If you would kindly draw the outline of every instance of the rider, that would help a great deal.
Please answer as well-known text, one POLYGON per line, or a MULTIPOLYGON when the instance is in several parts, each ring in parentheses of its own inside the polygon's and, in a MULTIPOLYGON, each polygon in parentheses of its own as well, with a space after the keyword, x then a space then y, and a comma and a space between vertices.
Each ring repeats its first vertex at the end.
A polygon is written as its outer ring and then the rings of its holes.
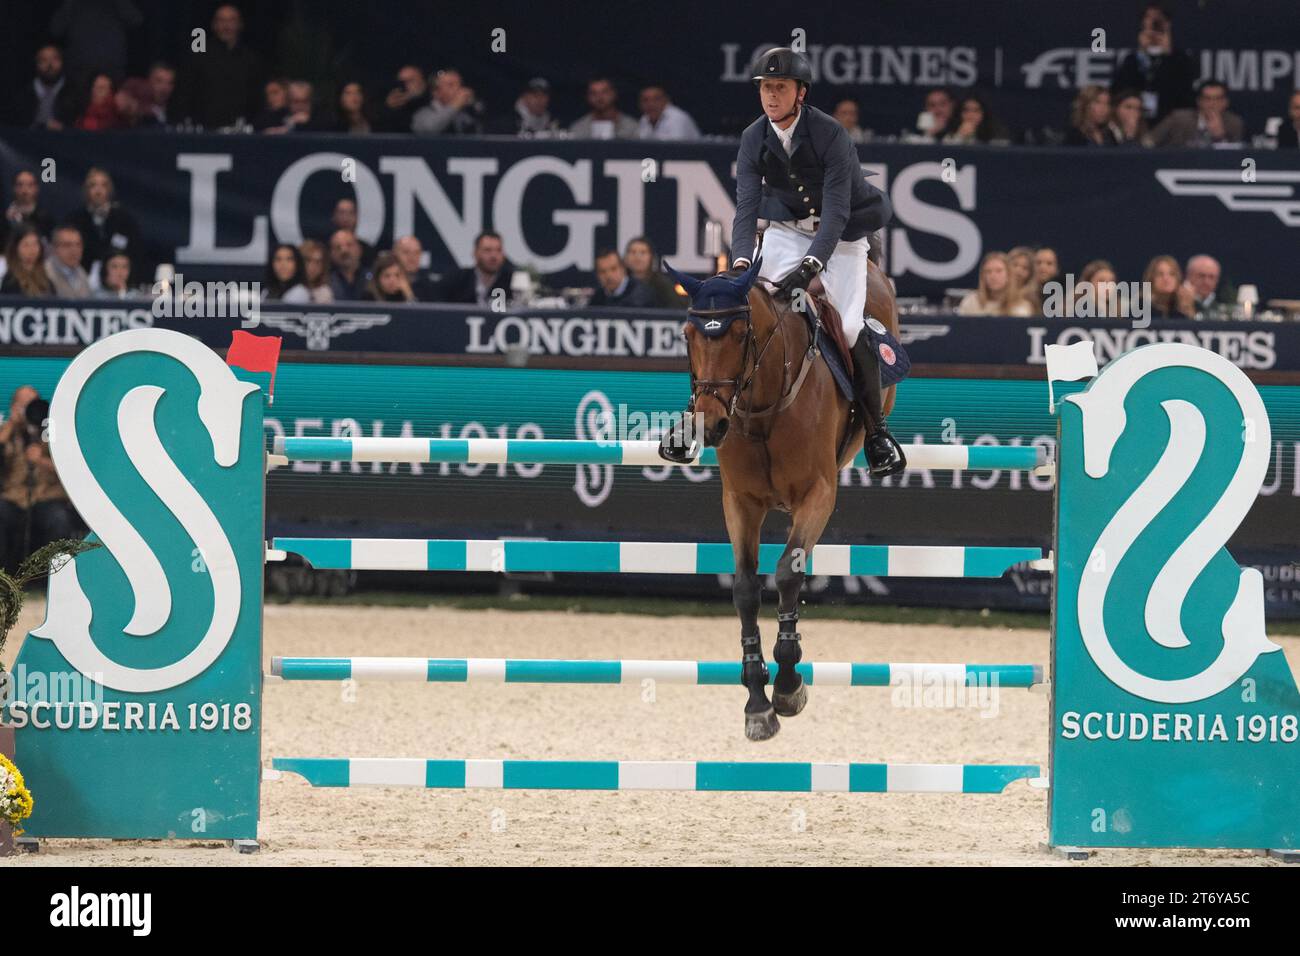
MULTIPOLYGON (((827 296, 839 312, 845 336, 852 348, 857 395, 867 412, 865 451, 872 475, 883 476, 901 471, 906 464, 902 451, 885 426, 878 354, 865 324, 870 236, 892 216, 888 197, 865 181, 855 147, 843 127, 832 117, 804 102, 812 80, 810 63, 803 54, 783 47, 770 49, 759 58, 755 82, 764 114, 743 132, 737 159, 737 200, 732 232, 733 273, 748 267, 756 250, 758 218, 771 221, 763 240, 760 274, 788 296, 805 289, 819 273, 827 296)), ((676 433, 670 432, 661 443, 661 455, 679 461, 685 452, 676 433)))

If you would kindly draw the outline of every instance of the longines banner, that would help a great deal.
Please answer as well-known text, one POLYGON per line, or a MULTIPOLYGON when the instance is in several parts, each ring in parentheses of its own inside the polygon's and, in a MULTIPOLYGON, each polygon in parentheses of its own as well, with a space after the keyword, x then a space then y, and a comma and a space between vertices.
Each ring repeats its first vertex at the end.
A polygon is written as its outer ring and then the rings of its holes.
MULTIPOLYGON (((298 462, 272 471, 268 483, 268 532, 273 535, 376 537, 493 537, 498 535, 587 540, 726 540, 716 469, 669 466, 629 469, 607 466, 333 463, 298 462)), ((269 436, 422 436, 452 438, 645 438, 657 412, 681 408, 689 388, 685 373, 556 370, 289 363, 281 366, 266 425, 269 436)), ((1052 480, 1019 472, 916 472, 874 483, 861 469, 841 472, 837 507, 823 540, 829 543, 965 544, 1051 547, 1052 480)), ((891 425, 904 442, 1053 446, 1056 432, 1043 381, 916 378, 903 383, 891 425)), ((1240 561, 1260 567, 1272 613, 1300 614, 1294 531, 1300 520, 1300 387, 1264 386, 1260 388, 1272 425, 1273 453, 1257 501, 1230 545, 1240 561)), ((942 601, 976 606, 1047 607, 1047 576, 1018 569, 1000 580, 946 582, 942 601)), ((813 589, 847 597, 929 603, 936 599, 934 587, 901 579, 814 580, 813 589)), ((0 395, 28 383, 49 398, 67 360, 12 357, 0 362, 0 395)), ((648 581, 652 588, 719 587, 717 579, 648 581)), ((766 540, 779 540, 781 524, 770 521, 766 540)), ((1058 397, 1078 387, 1065 384, 1058 397)))
MULTIPOLYGON (((729 242, 733 209, 735 143, 662 144, 446 138, 297 136, 206 136, 0 132, 0 180, 24 165, 44 172, 43 200, 57 218, 76 208, 87 168, 100 165, 113 173, 121 201, 142 222, 150 257, 196 279, 260 279, 273 244, 327 236, 333 204, 341 197, 356 197, 361 239, 383 249, 397 236, 413 233, 421 239, 435 273, 471 264, 473 236, 486 227, 498 230, 511 261, 536 269, 550 286, 591 285, 594 252, 645 233, 677 268, 697 272, 712 268, 705 244, 706 223, 716 221, 729 242)), ((1292 254, 1300 237, 1300 151, 1169 151, 927 147, 875 144, 859 148, 865 173, 890 194, 896 215, 884 238, 886 262, 902 295, 940 295, 948 288, 973 286, 982 254, 1027 243, 1055 246, 1064 270, 1078 274, 1089 259, 1108 258, 1123 281, 1138 280, 1151 257, 1168 252, 1181 261, 1204 251, 1222 259, 1226 282, 1256 284, 1262 298, 1300 298, 1300 279, 1292 254)))
MULTIPOLYGON (((250 315, 225 318, 172 318, 175 309, 157 307, 153 301, 49 301, 0 297, 0 348, 19 346, 27 349, 81 347, 122 329, 153 326, 176 329, 198 337, 215 350, 225 348, 235 327, 283 336, 286 349, 322 353, 353 352, 477 356, 515 356, 521 361, 537 356, 620 360, 675 359, 685 363, 681 313, 661 310, 509 310, 501 313, 463 306, 347 304, 313 308, 270 302, 250 315)), ((1046 346, 1093 339, 1100 363, 1138 346, 1158 342, 1185 342, 1215 351, 1246 370, 1300 371, 1300 323, 1155 321, 1147 328, 1136 328, 1132 322, 1100 319, 1033 320, 918 313, 903 316, 902 338, 914 363, 931 364, 1043 366, 1046 346)))

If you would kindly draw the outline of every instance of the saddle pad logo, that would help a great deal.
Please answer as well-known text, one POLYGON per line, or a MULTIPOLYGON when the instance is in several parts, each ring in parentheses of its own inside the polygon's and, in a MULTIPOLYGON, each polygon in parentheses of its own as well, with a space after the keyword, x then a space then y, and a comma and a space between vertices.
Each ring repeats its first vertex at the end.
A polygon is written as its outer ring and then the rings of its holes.
POLYGON ((721 322, 716 319, 712 319, 705 323, 704 329, 708 330, 715 330, 721 328, 721 322))

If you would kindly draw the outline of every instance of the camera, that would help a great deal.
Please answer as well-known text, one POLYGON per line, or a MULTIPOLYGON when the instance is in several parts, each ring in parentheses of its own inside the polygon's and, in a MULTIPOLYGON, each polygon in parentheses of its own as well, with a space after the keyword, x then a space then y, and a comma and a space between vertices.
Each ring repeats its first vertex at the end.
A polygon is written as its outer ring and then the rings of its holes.
POLYGON ((27 404, 22 411, 24 426, 19 433, 23 440, 24 448, 32 444, 40 443, 50 410, 49 402, 38 396, 27 404))

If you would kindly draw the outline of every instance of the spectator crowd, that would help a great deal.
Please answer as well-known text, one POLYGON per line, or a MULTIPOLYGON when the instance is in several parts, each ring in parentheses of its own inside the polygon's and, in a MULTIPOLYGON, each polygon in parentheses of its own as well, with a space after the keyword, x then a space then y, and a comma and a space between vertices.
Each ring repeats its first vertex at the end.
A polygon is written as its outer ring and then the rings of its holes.
MULTIPOLYGON (((962 297, 955 311, 963 315, 976 315, 1059 318, 1070 314, 1094 317, 1132 318, 1135 306, 1128 285, 1122 286, 1113 264, 1101 258, 1086 262, 1077 274, 1063 275, 1056 251, 1049 247, 1018 246, 1007 252, 988 252, 980 262, 978 287, 962 297), (1089 299, 1085 312, 1083 299, 1089 299)), ((1161 319, 1229 319, 1237 302, 1237 289, 1223 280, 1221 264, 1212 256, 1200 253, 1189 258, 1184 272, 1175 257, 1162 254, 1150 259, 1139 281, 1150 297, 1150 317, 1161 319)))
MULTIPOLYGON (((648 83, 635 92, 635 114, 623 111, 631 101, 608 75, 590 78, 580 115, 565 124, 553 112, 551 82, 540 75, 525 82, 513 103, 492 110, 453 65, 430 71, 417 63, 399 67, 388 90, 369 89, 357 79, 345 78, 324 95, 307 79, 282 75, 245 42, 242 12, 235 4, 222 4, 213 13, 207 43, 180 66, 159 60, 141 76, 126 76, 127 38, 144 20, 133 0, 63 0, 49 22, 52 41, 35 51, 32 78, 0 107, 0 118, 12 126, 93 130, 233 130, 275 135, 316 132, 344 134, 407 133, 419 136, 486 135, 675 141, 701 139, 701 128, 661 84, 648 83)), ((1088 147, 1204 147, 1246 143, 1253 132, 1282 149, 1300 146, 1300 90, 1278 103, 1279 113, 1263 129, 1251 131, 1232 109, 1227 86, 1215 80, 1196 83, 1198 71, 1191 55, 1174 44, 1173 19, 1162 3, 1149 3, 1142 12, 1134 46, 1117 64, 1108 87, 1092 85, 1081 88, 1060 128, 1015 130, 979 90, 938 87, 926 91, 915 126, 884 138, 957 145, 1031 143, 1088 147)), ((858 101, 845 97, 828 109, 858 143, 881 137, 865 125, 858 101)))

